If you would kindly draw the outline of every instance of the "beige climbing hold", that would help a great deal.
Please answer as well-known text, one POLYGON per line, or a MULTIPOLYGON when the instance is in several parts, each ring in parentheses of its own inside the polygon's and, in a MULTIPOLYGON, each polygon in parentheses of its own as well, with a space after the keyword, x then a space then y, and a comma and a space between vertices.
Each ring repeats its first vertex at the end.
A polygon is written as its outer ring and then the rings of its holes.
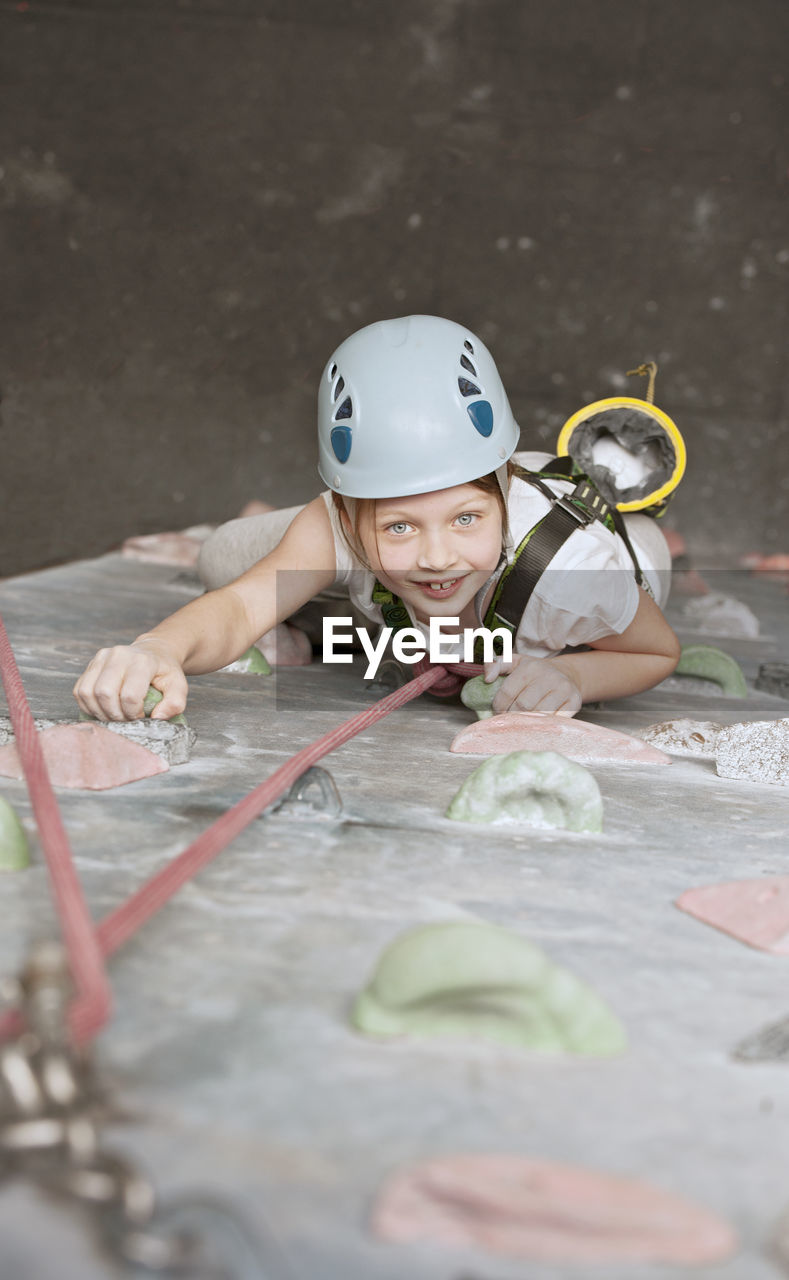
POLYGON ((687 718, 679 718, 652 725, 642 731, 639 736, 648 743, 672 755, 714 758, 716 750, 718 735, 724 726, 715 722, 697 721, 687 718))
POLYGON ((495 824, 520 824, 535 827, 598 832, 602 830, 603 804, 598 785, 593 776, 579 764, 553 751, 530 751, 520 750, 488 759, 468 776, 448 807, 446 817, 458 821, 495 824))
POLYGON ((8 801, 0 796, 0 871, 10 871, 23 869, 30 865, 30 853, 26 833, 15 811, 8 801))
POLYGON ((716 770, 719 776, 727 778, 739 778, 755 782, 789 785, 789 718, 772 721, 758 721, 738 723, 723 728, 717 738, 715 756, 716 770))
MULTIPOLYGON (((170 766, 188 762, 197 735, 181 715, 171 720, 153 720, 148 717, 130 721, 98 721, 92 716, 79 712, 79 722, 99 726, 134 742, 161 757, 170 766)), ((0 747, 16 740, 10 719, 0 716, 0 747)), ((34 723, 38 732, 56 727, 57 722, 42 718, 36 718, 34 723)))
POLYGON ((676 906, 701 921, 726 933, 751 947, 776 954, 789 954, 789 876, 773 876, 689 888, 676 901, 676 906))
POLYGON ((460 921, 422 926, 400 935, 383 951, 371 981, 357 999, 352 1016, 353 1026, 373 1036, 462 1037, 480 1038, 547 1052, 605 1055, 617 1053, 627 1047, 624 1028, 599 995, 572 973, 554 964, 538 947, 508 930, 490 924, 460 921))
MULTIPOLYGON (((56 725, 40 732, 39 739, 52 784, 68 788, 102 790, 127 784, 168 770, 167 762, 137 743, 110 732, 99 724, 85 723, 56 725)), ((9 743, 0 747, 0 776, 22 779, 24 775, 16 744, 9 743)))
POLYGON ((400 1243, 432 1241, 455 1248, 477 1248, 508 1257, 536 1261, 580 1263, 632 1262, 663 1263, 692 1266, 727 1259, 737 1250, 737 1237, 729 1224, 705 1208, 646 1182, 578 1166, 508 1154, 458 1154, 438 1157, 396 1172, 380 1190, 372 1212, 372 1229, 380 1239, 400 1243))
POLYGON ((772 784, 789 784, 789 717, 780 720, 743 722, 727 725, 712 722, 678 719, 651 726, 641 733, 644 740, 673 754, 714 759, 718 776, 772 784))
POLYGON ((521 749, 556 751, 573 760, 583 762, 609 762, 643 764, 670 764, 670 756, 639 739, 586 721, 536 712, 517 712, 498 715, 468 725, 455 736, 449 749, 453 752, 486 755, 497 755, 521 749))

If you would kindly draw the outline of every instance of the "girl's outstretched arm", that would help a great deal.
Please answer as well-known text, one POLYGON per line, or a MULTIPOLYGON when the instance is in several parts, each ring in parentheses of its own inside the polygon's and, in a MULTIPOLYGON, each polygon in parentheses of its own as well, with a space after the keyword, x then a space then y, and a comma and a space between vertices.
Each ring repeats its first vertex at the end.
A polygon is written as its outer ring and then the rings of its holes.
POLYGON ((129 645, 100 649, 73 688, 81 710, 102 720, 137 719, 143 716, 143 701, 150 683, 164 694, 153 715, 164 720, 184 710, 187 697, 186 675, 214 671, 232 662, 264 634, 333 582, 336 572, 333 533, 323 498, 317 498, 298 514, 275 549, 234 582, 194 600, 129 645))
MULTIPOLYGON (((574 715, 583 703, 627 696, 651 688, 670 675, 679 661, 680 651, 679 641, 658 607, 643 589, 639 589, 639 604, 632 622, 622 634, 607 636, 593 643, 588 651, 561 655, 553 658, 518 658, 496 694, 492 706, 494 714, 522 710, 535 710, 570 716, 574 715)), ((486 666, 486 679, 493 679, 498 672, 494 663, 486 666)))

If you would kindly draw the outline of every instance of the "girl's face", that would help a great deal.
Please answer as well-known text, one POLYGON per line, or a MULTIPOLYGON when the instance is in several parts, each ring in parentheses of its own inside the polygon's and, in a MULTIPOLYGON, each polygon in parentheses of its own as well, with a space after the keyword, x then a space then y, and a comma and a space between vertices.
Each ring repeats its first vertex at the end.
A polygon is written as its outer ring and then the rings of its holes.
POLYGON ((360 523, 360 536, 366 556, 381 582, 402 599, 420 621, 429 621, 431 616, 460 617, 499 562, 503 538, 501 507, 496 494, 468 484, 432 492, 398 498, 377 500, 360 523))

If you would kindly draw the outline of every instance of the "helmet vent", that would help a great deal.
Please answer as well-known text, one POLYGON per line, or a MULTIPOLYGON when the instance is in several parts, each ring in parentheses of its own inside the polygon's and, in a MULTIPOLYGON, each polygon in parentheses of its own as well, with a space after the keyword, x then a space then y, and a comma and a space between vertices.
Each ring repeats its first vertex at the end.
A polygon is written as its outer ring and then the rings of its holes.
POLYGON ((481 394, 480 388, 473 383, 462 377, 458 377, 458 385, 462 396, 466 397, 481 394))
POLYGON ((336 403, 345 386, 344 379, 340 377, 333 389, 333 398, 336 403))
POLYGON ((464 340, 464 347, 468 350, 470 354, 474 355, 474 349, 472 343, 468 340, 464 340))
POLYGON ((477 376, 477 372, 470 360, 465 355, 461 355, 460 360, 461 366, 471 373, 475 377, 477 376))
POLYGON ((329 380, 332 381, 336 375, 337 371, 337 366, 334 362, 329 370, 329 380))
POLYGON ((334 415, 334 420, 337 421, 343 419, 351 418, 353 411, 351 396, 347 396, 337 409, 334 415))

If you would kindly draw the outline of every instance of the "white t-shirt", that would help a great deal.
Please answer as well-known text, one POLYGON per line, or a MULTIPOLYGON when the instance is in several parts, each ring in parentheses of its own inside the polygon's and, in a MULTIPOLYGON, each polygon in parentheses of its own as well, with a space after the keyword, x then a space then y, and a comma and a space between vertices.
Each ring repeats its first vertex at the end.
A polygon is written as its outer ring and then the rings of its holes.
MULTIPOLYGON (((632 560, 623 540, 597 520, 574 531, 557 552, 535 586, 519 624, 514 641, 514 652, 537 657, 555 656, 569 646, 589 644, 611 634, 621 634, 633 620, 640 600, 632 560)), ((324 494, 334 534, 337 569, 336 585, 346 588, 355 607, 374 623, 383 624, 382 608, 371 599, 376 575, 356 561, 340 533, 339 519, 329 491, 324 494)), ((664 571, 671 562, 662 552, 666 542, 649 517, 638 517, 645 527, 628 519, 628 529, 641 565, 660 604, 667 591, 664 571)), ((552 507, 550 501, 534 486, 515 477, 511 481, 508 504, 511 535, 515 548, 552 507)), ((551 461, 551 454, 516 453, 512 459, 531 471, 551 461)), ((558 494, 573 492, 575 481, 549 481, 547 486, 558 494)), ((411 623, 427 637, 428 627, 411 616, 411 623)))

